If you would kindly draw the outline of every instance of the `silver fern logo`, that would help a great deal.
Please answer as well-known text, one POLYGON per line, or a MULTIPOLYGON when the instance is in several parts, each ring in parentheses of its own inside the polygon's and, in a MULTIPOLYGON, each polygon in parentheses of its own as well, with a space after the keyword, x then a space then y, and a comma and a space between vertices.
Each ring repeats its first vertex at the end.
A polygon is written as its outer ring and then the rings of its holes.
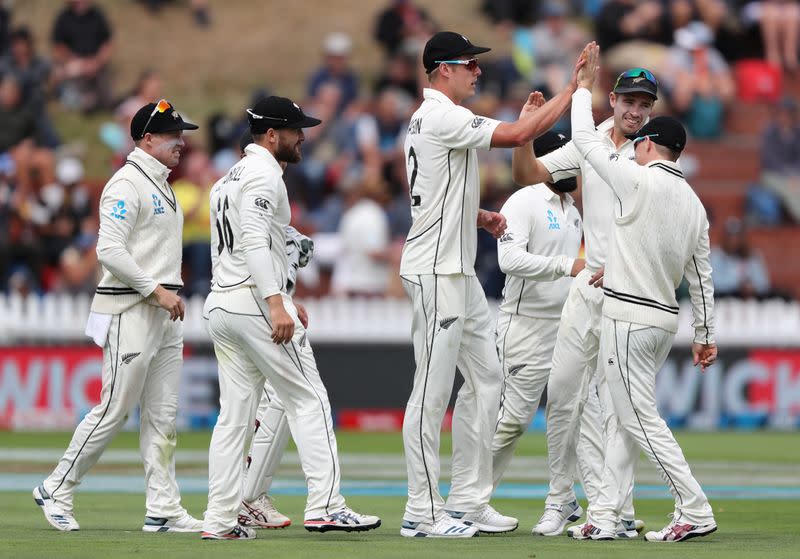
POLYGON ((121 360, 123 364, 128 364, 141 354, 141 352, 137 352, 133 353, 127 353, 122 355, 121 360))

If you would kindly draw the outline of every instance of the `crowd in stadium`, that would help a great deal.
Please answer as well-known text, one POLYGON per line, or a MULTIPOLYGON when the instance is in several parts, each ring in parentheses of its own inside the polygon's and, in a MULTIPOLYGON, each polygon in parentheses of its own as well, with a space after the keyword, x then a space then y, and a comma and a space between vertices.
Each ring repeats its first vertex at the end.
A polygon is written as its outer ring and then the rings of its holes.
MULTIPOLYGON (((480 15, 511 48, 511 55, 481 57, 480 93, 468 103, 475 113, 513 121, 527 92, 537 88, 548 96, 565 85, 581 47, 593 36, 602 48, 608 77, 634 65, 651 69, 661 81, 656 112, 681 117, 693 141, 713 142, 726 134, 726 115, 738 100, 749 94, 742 86, 763 78, 792 79, 799 73, 800 2, 779 0, 496 0, 483 2, 480 15)), ((54 18, 49 43, 37 44, 28 28, 15 22, 13 10, 0 8, 0 229, 0 291, 24 293, 92 293, 96 285, 98 270, 95 248, 98 224, 97 201, 104 177, 88 182, 81 159, 65 144, 47 110, 57 103, 65 110, 108 115, 99 137, 114 153, 107 175, 121 164, 133 145, 129 135, 130 119, 140 106, 169 94, 165 79, 155 68, 142 74, 134 91, 122 96, 108 70, 114 63, 114 30, 102 9, 88 0, 67 0, 54 18)), ((392 0, 377 14, 372 31, 376 47, 386 53, 383 74, 369 84, 351 62, 352 37, 338 31, 320 39, 321 59, 308 77, 303 109, 324 123, 307 131, 303 163, 287 169, 286 181, 293 204, 293 224, 317 242, 317 267, 303 277, 302 293, 365 296, 403 296, 396 271, 410 220, 403 143, 407 120, 420 101, 419 50, 432 32, 443 26, 412 0, 392 0)), ((740 214, 716 224, 714 207, 708 207, 713 227, 722 232, 712 253, 717 294, 760 298, 774 294, 766 261, 747 244, 746 228, 778 226, 800 222, 800 114, 796 102, 778 90, 758 93, 775 104, 763 124, 760 172, 747 178, 751 183, 740 214)), ((210 279, 208 189, 240 155, 240 138, 247 126, 243 112, 213 115, 205 125, 206 141, 191 144, 170 179, 185 213, 184 244, 184 278, 186 294, 206 294, 210 279)), ((483 208, 497 209, 515 188, 511 179, 509 149, 482 153, 483 208)), ((493 238, 482 235, 476 267, 488 297, 499 298, 503 283, 493 238)), ((213 30, 214 14, 205 1, 186 2, 197 25, 213 30)), ((267 93, 281 93, 262 89, 252 92, 252 104, 267 93)), ((596 112, 607 111, 607 100, 595 100, 596 112)), ((684 163, 688 175, 696 164, 690 157, 684 163)), ((568 115, 557 126, 565 132, 569 126, 568 115)), ((162 2, 143 2, 156 11, 162 2)))

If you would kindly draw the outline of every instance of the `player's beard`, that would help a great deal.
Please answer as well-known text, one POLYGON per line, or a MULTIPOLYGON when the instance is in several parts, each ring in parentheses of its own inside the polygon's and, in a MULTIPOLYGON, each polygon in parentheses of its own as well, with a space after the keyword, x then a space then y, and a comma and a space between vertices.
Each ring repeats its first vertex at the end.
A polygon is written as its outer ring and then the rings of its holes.
POLYGON ((275 154, 276 160, 280 162, 293 163, 298 163, 302 158, 299 141, 291 142, 287 141, 281 136, 279 136, 279 142, 275 154))

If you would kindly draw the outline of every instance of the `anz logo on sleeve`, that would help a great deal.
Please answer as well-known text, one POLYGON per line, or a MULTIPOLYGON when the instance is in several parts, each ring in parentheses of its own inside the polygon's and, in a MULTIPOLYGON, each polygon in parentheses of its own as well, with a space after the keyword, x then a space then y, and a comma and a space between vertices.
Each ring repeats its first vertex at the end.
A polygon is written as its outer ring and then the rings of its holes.
POLYGON ((119 220, 126 220, 125 214, 127 213, 127 209, 125 207, 125 203, 123 200, 119 200, 111 210, 111 216, 119 220))
POLYGON ((154 215, 160 215, 164 214, 165 210, 162 204, 160 197, 155 194, 152 194, 152 198, 154 209, 154 215))
POLYGON ((548 230, 561 230, 560 225, 557 217, 552 210, 548 209, 547 212, 548 230))

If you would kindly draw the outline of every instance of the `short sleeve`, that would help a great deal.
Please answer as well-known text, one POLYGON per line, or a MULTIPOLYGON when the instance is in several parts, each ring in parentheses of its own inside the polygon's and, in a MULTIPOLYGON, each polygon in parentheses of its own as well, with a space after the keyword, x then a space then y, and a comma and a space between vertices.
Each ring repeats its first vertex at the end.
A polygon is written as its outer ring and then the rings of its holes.
POLYGON ((495 129, 499 125, 500 121, 486 117, 476 115, 464 107, 454 106, 448 110, 442 112, 439 121, 436 125, 436 133, 444 146, 456 149, 470 149, 474 148, 489 149, 491 145, 491 139, 495 129))
POLYGON ((583 159, 574 143, 571 141, 560 148, 538 158, 549 172, 553 179, 553 181, 557 181, 577 176, 581 174, 581 163, 583 159))

